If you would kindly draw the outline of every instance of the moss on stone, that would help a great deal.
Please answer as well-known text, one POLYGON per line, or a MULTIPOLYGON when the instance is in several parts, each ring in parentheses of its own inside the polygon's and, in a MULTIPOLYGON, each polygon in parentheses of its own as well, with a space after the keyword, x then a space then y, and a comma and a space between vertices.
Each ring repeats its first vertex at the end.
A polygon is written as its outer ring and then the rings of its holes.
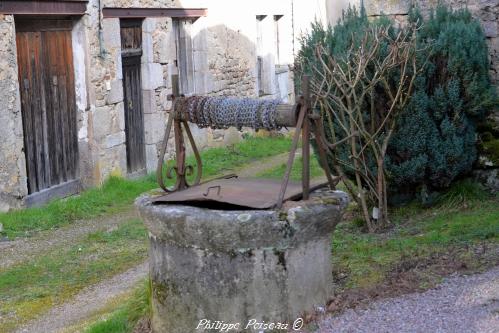
POLYGON ((164 305, 166 304, 166 300, 169 295, 177 293, 178 291, 177 287, 172 283, 153 281, 151 282, 152 286, 152 294, 154 294, 154 299, 158 301, 160 304, 164 305))
POLYGON ((322 202, 327 205, 334 205, 339 206, 341 204, 341 200, 337 198, 322 198, 322 202))

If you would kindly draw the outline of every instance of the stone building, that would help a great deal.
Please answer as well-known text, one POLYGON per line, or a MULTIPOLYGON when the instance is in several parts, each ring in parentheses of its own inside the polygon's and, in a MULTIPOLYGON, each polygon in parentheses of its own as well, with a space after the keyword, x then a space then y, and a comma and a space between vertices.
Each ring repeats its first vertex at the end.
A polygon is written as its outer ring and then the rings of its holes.
MULTIPOLYGON (((360 5, 360 0, 278 0, 272 1, 212 0, 1 0, 0 8, 0 211, 38 203, 77 192, 83 187, 97 185, 111 175, 134 176, 154 171, 170 104, 166 97, 172 92, 171 75, 179 74, 179 89, 186 94, 245 96, 260 98, 277 98, 292 103, 294 98, 292 65, 299 46, 299 37, 314 20, 334 24, 348 4, 360 5)), ((482 21, 491 51, 491 72, 496 83, 499 79, 498 0, 448 0, 454 6, 466 5, 482 21)), ((194 128, 193 133, 200 148, 227 144, 238 140, 241 134, 235 130, 202 130, 194 128)), ((402 21, 413 1, 363 1, 369 15, 389 14, 402 21)), ((424 8, 435 5, 437 0, 414 0, 424 8)), ((499 116, 494 114, 491 121, 499 122, 499 116)))
MULTIPOLYGON (((325 1, 289 0, 270 1, 216 0, 46 0, 27 1, 6 0, 0 3, 0 211, 41 203, 55 197, 73 194, 83 187, 97 185, 111 175, 134 176, 154 171, 170 104, 166 97, 172 92, 171 74, 179 74, 179 89, 186 94, 203 94, 281 98, 293 102, 292 70, 293 56, 297 50, 299 33, 315 19, 326 21, 325 1)), ((202 148, 238 140, 240 134, 236 131, 216 131, 195 129, 194 135, 202 148)))

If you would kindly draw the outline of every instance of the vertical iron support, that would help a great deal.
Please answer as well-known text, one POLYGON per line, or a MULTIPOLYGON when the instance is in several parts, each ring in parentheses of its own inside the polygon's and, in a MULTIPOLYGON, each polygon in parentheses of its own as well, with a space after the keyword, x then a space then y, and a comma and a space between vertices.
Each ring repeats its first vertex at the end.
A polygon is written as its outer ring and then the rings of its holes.
POLYGON ((303 200, 309 200, 310 184, 310 111, 311 107, 310 103, 309 76, 305 75, 303 78, 302 82, 304 102, 304 107, 306 108, 302 131, 302 159, 303 163, 302 170, 302 178, 303 196, 303 200))
POLYGON ((291 170, 293 165, 300 136, 302 130, 305 117, 307 113, 307 107, 303 104, 303 97, 300 106, 300 110, 297 123, 296 128, 293 139, 292 144, 291 150, 289 155, 287 164, 286 169, 279 194, 277 202, 277 209, 281 209, 283 204, 284 198, 287 188, 289 181, 291 170))

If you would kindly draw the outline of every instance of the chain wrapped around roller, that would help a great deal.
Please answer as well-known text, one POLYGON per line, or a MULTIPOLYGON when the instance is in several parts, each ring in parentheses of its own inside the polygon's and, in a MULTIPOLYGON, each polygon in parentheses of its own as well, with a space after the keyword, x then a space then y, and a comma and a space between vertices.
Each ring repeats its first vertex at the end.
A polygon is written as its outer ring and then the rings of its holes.
POLYGON ((213 97, 191 96, 193 97, 181 97, 177 99, 176 107, 176 111, 183 119, 196 124, 201 128, 224 129, 231 127, 235 127, 240 130, 244 127, 249 127, 255 129, 277 130, 280 129, 276 121, 277 117, 277 108, 280 103, 280 100, 260 100, 248 98, 213 97))

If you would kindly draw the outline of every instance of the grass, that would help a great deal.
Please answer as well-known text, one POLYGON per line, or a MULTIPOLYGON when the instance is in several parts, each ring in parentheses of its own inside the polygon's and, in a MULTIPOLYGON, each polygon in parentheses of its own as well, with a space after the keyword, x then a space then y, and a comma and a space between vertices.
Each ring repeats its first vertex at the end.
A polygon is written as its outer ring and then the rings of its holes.
MULTIPOLYGON (((257 173, 257 177, 264 178, 268 178, 281 179, 285 172, 287 164, 283 164, 270 170, 266 170, 258 174, 257 173)), ((302 157, 298 157, 295 161, 291 170, 290 179, 296 181, 301 180, 302 176, 302 165, 303 161, 302 157)), ((324 170, 320 167, 318 162, 314 155, 312 155, 310 161, 310 172, 311 178, 319 177, 324 175, 324 170)))
POLYGON ((89 234, 73 246, 67 248, 55 249, 26 262, 10 267, 6 270, 0 270, 0 332, 8 331, 23 323, 39 316, 56 304, 60 304, 75 295, 85 287, 109 278, 147 259, 147 240, 145 227, 140 220, 134 219, 120 225, 117 229, 110 231, 100 231, 89 234))
POLYGON ((147 280, 135 290, 130 298, 114 310, 105 318, 90 325, 83 333, 125 333, 133 331, 134 327, 140 319, 150 314, 151 302, 151 289, 150 280, 147 280))
MULTIPOLYGON (((214 148, 201 152, 203 163, 203 177, 208 178, 222 174, 244 166, 245 164, 276 155, 289 151, 291 146, 291 139, 286 136, 279 136, 275 137, 250 137, 235 145, 221 148, 214 148)), ((191 155, 186 161, 194 164, 194 159, 191 155)))
MULTIPOLYGON (((411 266, 438 264, 438 260, 445 259, 450 252, 457 257, 449 259, 464 265, 472 270, 479 269, 483 263, 478 260, 474 252, 476 246, 499 246, 499 206, 496 198, 488 196, 475 185, 473 189, 468 183, 459 183, 442 197, 438 206, 428 209, 423 209, 417 205, 413 205, 393 211, 392 217, 394 228, 380 234, 366 234, 358 224, 344 222, 339 225, 333 236, 333 266, 337 275, 347 276, 342 282, 344 289, 367 288, 374 288, 388 280, 389 276, 405 265, 411 266)), ((420 283, 431 285, 431 275, 421 278, 420 283)))
POLYGON ((129 208, 134 199, 140 194, 156 187, 155 183, 145 178, 140 180, 134 181, 116 177, 110 177, 100 188, 91 188, 74 197, 54 201, 45 206, 37 208, 32 208, 6 213, 0 215, 0 221, 3 225, 6 236, 12 238, 23 236, 28 236, 36 232, 59 227, 73 222, 80 219, 89 219, 104 215, 110 215, 129 208))
MULTIPOLYGON (((345 289, 372 288, 386 280, 388 275, 405 260, 422 260, 447 252, 451 248, 464 249, 477 244, 490 243, 499 243, 499 209, 498 198, 491 197, 482 187, 472 180, 466 179, 456 183, 438 198, 435 207, 427 209, 415 203, 392 210, 391 218, 394 225, 392 229, 380 234, 370 234, 365 232, 363 220, 354 218, 339 224, 333 236, 333 264, 336 274, 348 277, 342 281, 345 289)), ((285 171, 285 164, 264 172, 258 175, 265 178, 281 178, 285 171)), ((302 164, 299 158, 292 168, 291 178, 298 181, 301 177, 302 164)), ((316 159, 311 158, 311 177, 322 176, 323 172, 316 159)), ((468 253, 463 250, 459 253, 470 267, 477 263, 472 257, 464 258, 468 253)))
MULTIPOLYGON (((137 180, 129 180, 117 177, 110 177, 101 187, 88 189, 77 196, 61 200, 56 200, 41 208, 33 208, 0 214, 0 222, 5 230, 1 233, 10 238, 28 236, 39 231, 60 227, 81 219, 89 219, 105 215, 110 215, 130 208, 135 198, 142 193, 158 187, 154 174, 137 180)), ((204 166, 204 177, 209 178, 237 168, 251 162, 287 151, 291 143, 290 139, 283 136, 267 138, 251 137, 230 147, 222 148, 214 148, 203 151, 201 155, 204 166)), ((189 157, 187 161, 193 163, 193 158, 189 157)))
POLYGON ((478 185, 475 180, 469 179, 465 179, 457 182, 447 191, 441 195, 437 198, 437 202, 438 206, 448 208, 454 208, 467 205, 486 200, 491 196, 484 190, 482 186, 478 185))

